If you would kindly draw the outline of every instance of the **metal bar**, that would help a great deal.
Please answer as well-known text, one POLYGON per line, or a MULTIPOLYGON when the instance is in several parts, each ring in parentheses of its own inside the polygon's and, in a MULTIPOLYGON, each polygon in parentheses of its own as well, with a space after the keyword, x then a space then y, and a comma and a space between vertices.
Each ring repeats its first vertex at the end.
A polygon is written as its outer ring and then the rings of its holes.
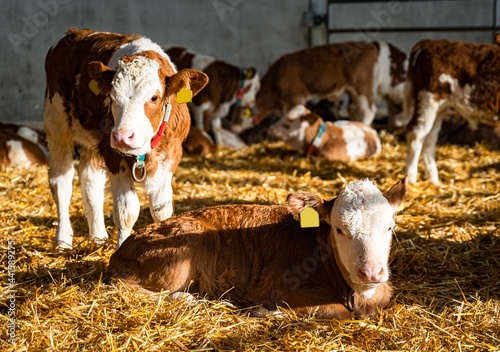
MULTIPOLYGON (((496 26, 480 26, 476 27, 405 27, 383 28, 379 28, 375 31, 380 32, 442 32, 452 32, 475 31, 490 31, 495 30, 496 26)), ((364 30, 361 28, 336 28, 332 29, 328 29, 328 34, 335 33, 344 33, 359 32, 364 30)))
MULTIPOLYGON (((372 3, 376 2, 381 3, 395 1, 393 0, 378 0, 374 1, 366 0, 330 0, 326 3, 329 5, 330 4, 340 4, 361 3, 372 3)), ((397 2, 414 2, 412 3, 419 2, 434 2, 438 1, 445 2, 456 2, 457 0, 400 0, 397 2)), ((458 0, 460 1, 468 1, 466 0, 458 0)))
MULTIPOLYGON (((473 26, 469 27, 459 26, 435 27, 405 27, 377 28, 377 32, 391 33, 402 32, 455 32, 476 31, 474 32, 483 31, 493 31, 493 39, 496 33, 500 31, 499 25, 497 22, 497 0, 492 0, 493 14, 493 20, 492 25, 486 26, 473 26)), ((350 27, 338 28, 330 28, 330 6, 345 4, 368 4, 389 2, 394 0, 378 0, 374 1, 362 0, 327 0, 327 18, 326 22, 327 26, 327 34, 326 43, 329 43, 331 33, 332 34, 339 33, 351 33, 362 32, 363 28, 354 28, 350 27)), ((399 0, 399 2, 411 2, 415 3, 422 2, 446 2, 457 1, 455 0, 399 0)))
POLYGON ((493 0, 493 37, 492 41, 495 42, 495 40, 496 32, 498 31, 497 20, 497 0, 493 0))
MULTIPOLYGON (((312 28, 310 27, 309 26, 307 31, 308 43, 308 47, 311 47, 312 45, 312 28)), ((308 11, 311 12, 312 10, 312 0, 309 0, 308 3, 308 11)))

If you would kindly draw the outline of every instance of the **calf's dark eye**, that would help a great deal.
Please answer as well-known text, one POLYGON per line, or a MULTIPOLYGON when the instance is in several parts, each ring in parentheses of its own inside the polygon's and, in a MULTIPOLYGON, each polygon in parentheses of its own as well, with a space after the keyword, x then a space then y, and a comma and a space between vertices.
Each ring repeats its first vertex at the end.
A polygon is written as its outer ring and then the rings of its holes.
POLYGON ((342 232, 342 230, 338 228, 336 229, 337 233, 341 234, 342 232))
POLYGON ((154 103, 156 103, 158 101, 158 97, 157 96, 153 96, 150 101, 154 103))

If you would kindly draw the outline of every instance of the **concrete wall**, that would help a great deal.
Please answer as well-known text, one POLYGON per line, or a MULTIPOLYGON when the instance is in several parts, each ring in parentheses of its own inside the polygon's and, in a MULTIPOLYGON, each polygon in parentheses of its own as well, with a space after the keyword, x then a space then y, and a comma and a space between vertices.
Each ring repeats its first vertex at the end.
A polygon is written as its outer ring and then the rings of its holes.
MULTIPOLYGON (((3 54, 3 61, 0 70, 0 121, 42 125, 43 119, 43 101, 45 86, 44 61, 47 50, 62 37, 69 27, 88 28, 121 33, 135 33, 147 36, 161 45, 178 44, 243 67, 254 66, 263 75, 270 64, 283 54, 305 48, 308 42, 308 31, 302 24, 302 14, 309 9, 309 0, 122 0, 118 1, 108 0, 3 0, 0 15, 0 44, 3 54)), ((331 43, 355 39, 370 40, 389 40, 407 52, 420 39, 426 37, 460 39, 475 42, 491 42, 491 32, 445 33, 380 33, 376 27, 439 25, 453 26, 472 25, 490 25, 493 20, 491 1, 497 1, 500 8, 500 0, 412 1, 366 2, 355 4, 338 4, 327 7, 327 0, 311 0, 311 4, 316 12, 323 14, 330 10, 330 28, 357 28, 354 33, 332 34, 328 37, 331 43), (388 12, 388 5, 397 10, 388 12)), ((322 25, 312 30, 312 45, 323 44, 327 38, 326 26, 322 25)), ((500 22, 500 12, 497 12, 497 22, 500 22)))
POLYGON ((145 35, 161 45, 179 44, 237 65, 256 67, 263 75, 269 64, 283 54, 307 46, 307 31, 302 25, 302 13, 308 9, 308 0, 271 1, 267 0, 147 0, 143 1, 125 0, 115 1, 93 0, 78 1, 64 0, 7 0, 2 2, 0 40, 4 60, 0 71, 0 120, 18 123, 41 124, 43 120, 43 107, 45 84, 44 61, 47 50, 62 37, 69 27, 88 28, 120 33, 135 33, 145 35))

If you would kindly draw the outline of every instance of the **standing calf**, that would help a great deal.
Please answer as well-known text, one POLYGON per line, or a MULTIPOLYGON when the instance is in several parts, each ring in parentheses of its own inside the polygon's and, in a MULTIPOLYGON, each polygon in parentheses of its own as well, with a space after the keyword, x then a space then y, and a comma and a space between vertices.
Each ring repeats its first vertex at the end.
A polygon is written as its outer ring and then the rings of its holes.
MULTIPOLYGON (((452 107, 464 118, 477 121, 486 120, 491 120, 496 116, 500 116, 500 48, 496 45, 464 43, 460 41, 438 40, 423 40, 415 45, 410 56, 410 63, 405 91, 404 120, 409 121, 407 139, 408 144, 407 171, 410 183, 416 182, 418 171, 418 161, 421 152, 427 177, 434 184, 440 184, 435 157, 435 150, 444 115, 448 107, 452 107)), ((500 42, 499 35, 496 42, 500 42)))
POLYGON ((255 98, 260 86, 260 77, 254 68, 244 69, 214 58, 191 51, 181 47, 172 47, 165 50, 177 68, 192 68, 206 73, 210 81, 202 92, 194 98, 192 103, 194 119, 197 128, 206 131, 212 128, 216 145, 224 145, 224 132, 222 132, 222 119, 227 116, 233 104, 237 104, 234 115, 231 120, 230 132, 240 133, 244 130, 253 126, 252 110, 255 106, 255 98), (242 116, 247 111, 251 112, 246 117, 242 116))
POLYGON ((349 95, 355 108, 351 110, 351 119, 363 122, 370 125, 375 117, 376 111, 376 105, 382 98, 387 101, 391 110, 395 110, 397 106, 401 106, 403 102, 404 81, 406 77, 407 58, 405 54, 390 44, 376 41, 377 42, 351 42, 332 44, 308 48, 283 56, 273 63, 262 79, 261 88, 257 96, 256 102, 260 118, 264 118, 273 112, 282 115, 298 104, 305 105, 307 101, 314 98, 325 99, 337 103, 345 92, 349 95))
POLYGON ((358 160, 364 159, 377 154, 381 152, 381 143, 377 133, 373 128, 361 122, 357 122, 341 120, 335 122, 323 121, 323 119, 302 105, 298 105, 292 109, 275 124, 270 127, 269 133, 273 136, 282 140, 302 153, 315 154, 326 159, 344 162, 352 162, 358 160))
POLYGON ((89 225, 90 236, 95 241, 101 241, 107 238, 103 213, 104 191, 107 174, 110 180, 113 197, 113 218, 118 230, 118 246, 126 239, 139 215, 140 205, 133 181, 143 181, 148 193, 151 215, 156 222, 172 216, 173 209, 171 179, 182 155, 182 143, 189 131, 190 119, 186 104, 177 104, 177 93, 183 88, 191 89, 195 95, 207 82, 206 74, 190 69, 176 71, 169 58, 158 45, 143 37, 136 37, 96 31, 70 29, 65 37, 49 50, 45 63, 47 82, 44 119, 51 159, 49 171, 50 186, 57 208, 59 221, 56 233, 56 245, 66 248, 72 248, 73 234, 69 214, 69 206, 72 193, 74 144, 81 146, 79 172, 82 195, 89 225))
POLYGON ((354 316, 361 317, 375 314, 390 302, 392 291, 389 281, 388 259, 394 223, 394 215, 406 192, 406 179, 399 182, 384 194, 369 180, 350 183, 334 200, 326 201, 311 192, 297 192, 288 197, 287 206, 245 205, 219 206, 188 212, 142 229, 130 236, 110 258, 109 270, 112 277, 130 286, 156 292, 167 289, 170 293, 187 290, 216 299, 222 295, 244 305, 262 305, 267 309, 274 309, 278 306, 288 307, 302 314, 314 314, 318 317, 342 319, 354 316), (320 227, 301 228, 298 218, 307 205, 319 213, 320 227))

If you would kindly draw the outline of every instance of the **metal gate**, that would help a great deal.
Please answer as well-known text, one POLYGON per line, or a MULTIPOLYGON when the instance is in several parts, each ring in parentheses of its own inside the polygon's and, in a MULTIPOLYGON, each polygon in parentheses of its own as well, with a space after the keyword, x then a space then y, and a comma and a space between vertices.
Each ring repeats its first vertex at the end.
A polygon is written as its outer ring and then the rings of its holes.
MULTIPOLYGON (((363 30, 367 31, 364 37, 371 37, 367 34, 380 33, 445 33, 481 32, 494 40, 495 34, 500 30, 497 10, 499 5, 497 0, 407 0, 391 1, 385 0, 374 1, 352 0, 327 0, 327 14, 320 17, 327 26, 325 43, 332 42, 331 37, 336 35, 343 34, 356 36, 363 38, 363 30), (369 15, 364 14, 369 28, 363 28, 358 24, 354 25, 347 20, 341 25, 335 24, 335 14, 339 11, 345 11, 348 6, 356 13, 356 8, 360 9, 375 8, 381 9, 379 13, 375 10, 369 10, 369 15), (420 25, 411 22, 411 9, 415 9, 415 16, 422 16, 421 12, 432 14, 432 8, 437 9, 435 14, 421 18, 428 24, 420 25), (409 24, 401 21, 387 21, 391 14, 396 17, 395 12, 405 10, 409 24), (455 19, 447 14, 455 12, 460 14, 463 23, 456 23, 455 19)), ((356 22, 356 18, 352 17, 351 21, 356 22)))

